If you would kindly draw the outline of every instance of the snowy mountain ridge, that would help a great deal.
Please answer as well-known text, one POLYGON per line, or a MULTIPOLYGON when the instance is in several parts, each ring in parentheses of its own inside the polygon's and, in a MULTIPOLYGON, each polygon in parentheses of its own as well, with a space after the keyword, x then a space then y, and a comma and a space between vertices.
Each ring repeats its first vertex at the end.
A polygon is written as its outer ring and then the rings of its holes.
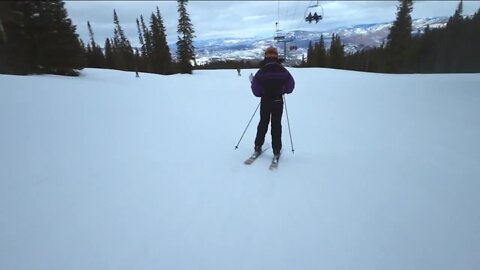
MULTIPOLYGON (((326 45, 330 47, 330 42, 332 34, 338 34, 345 45, 345 52, 352 53, 367 48, 380 46, 386 39, 393 22, 362 24, 337 28, 324 31, 316 31, 294 30, 285 33, 287 38, 293 39, 293 42, 287 44, 287 48, 289 57, 295 59, 302 59, 302 56, 307 54, 308 46, 310 42, 314 43, 319 41, 321 35, 323 35, 326 45), (296 50, 288 50, 291 45, 297 46, 296 50)), ((219 60, 250 60, 262 58, 264 48, 269 45, 282 46, 274 41, 273 36, 267 37, 235 38, 200 39, 195 42, 198 64, 219 60)), ((422 33, 428 25, 431 29, 445 27, 449 17, 429 17, 427 18, 417 18, 412 21, 412 34, 422 33)))

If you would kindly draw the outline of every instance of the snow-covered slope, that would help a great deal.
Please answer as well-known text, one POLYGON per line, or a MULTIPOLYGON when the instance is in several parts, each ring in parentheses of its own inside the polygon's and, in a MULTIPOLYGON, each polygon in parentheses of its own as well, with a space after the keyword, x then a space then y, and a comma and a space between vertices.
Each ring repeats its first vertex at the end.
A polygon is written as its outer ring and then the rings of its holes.
POLYGON ((37 269, 59 270, 162 269, 451 269, 475 270, 480 264, 480 121, 479 74, 425 75, 386 75, 323 69, 290 69, 297 82, 294 93, 286 97, 295 153, 292 154, 285 116, 283 137, 284 151, 277 171, 269 171, 270 150, 250 166, 242 164, 252 151, 257 115, 237 151, 234 147, 259 101, 250 93, 248 75, 256 70, 244 70, 240 78, 234 70, 195 71, 194 75, 162 76, 142 73, 139 79, 133 73, 86 68, 80 78, 54 76, 0 76, 0 269, 28 270, 37 269))

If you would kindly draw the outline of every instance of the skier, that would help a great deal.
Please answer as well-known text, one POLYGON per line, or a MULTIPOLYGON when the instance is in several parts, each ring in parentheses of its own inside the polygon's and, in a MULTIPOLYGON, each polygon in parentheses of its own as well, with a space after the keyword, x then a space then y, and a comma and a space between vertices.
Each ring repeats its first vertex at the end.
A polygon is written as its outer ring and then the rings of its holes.
POLYGON ((294 78, 282 64, 279 58, 277 49, 273 47, 268 47, 265 51, 265 55, 264 59, 260 64, 260 68, 253 78, 251 86, 253 94, 257 97, 261 97, 260 108, 260 120, 257 129, 254 151, 260 155, 265 140, 265 136, 267 132, 269 123, 271 120, 271 125, 272 147, 275 158, 278 160, 281 151, 282 145, 281 137, 282 131, 281 121, 283 112, 283 95, 292 93, 295 86, 294 78))
POLYGON ((138 67, 136 65, 135 70, 136 74, 136 78, 137 78, 141 77, 139 75, 138 67))

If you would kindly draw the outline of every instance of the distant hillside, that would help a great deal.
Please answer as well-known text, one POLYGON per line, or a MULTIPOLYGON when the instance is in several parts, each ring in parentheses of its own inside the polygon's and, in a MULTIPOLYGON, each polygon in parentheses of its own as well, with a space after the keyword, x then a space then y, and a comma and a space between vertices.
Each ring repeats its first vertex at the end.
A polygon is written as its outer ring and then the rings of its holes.
MULTIPOLYGON (((286 33, 286 36, 292 39, 293 43, 288 43, 287 48, 289 57, 293 59, 301 59, 302 55, 306 55, 309 42, 318 42, 322 33, 327 46, 330 46, 330 40, 333 32, 339 35, 347 53, 352 53, 365 48, 380 46, 386 39, 393 22, 364 24, 338 28, 326 31, 303 31, 297 30, 286 33), (296 46, 297 50, 289 51, 289 46, 296 46)), ((263 49, 274 42, 272 37, 232 38, 226 38, 199 40, 195 42, 198 64, 219 60, 237 60, 242 59, 249 60, 261 58, 263 55, 263 49)), ((440 28, 445 26, 449 17, 433 17, 431 18, 422 18, 414 19, 412 23, 413 30, 412 34, 422 33, 428 24, 431 28, 440 28)))

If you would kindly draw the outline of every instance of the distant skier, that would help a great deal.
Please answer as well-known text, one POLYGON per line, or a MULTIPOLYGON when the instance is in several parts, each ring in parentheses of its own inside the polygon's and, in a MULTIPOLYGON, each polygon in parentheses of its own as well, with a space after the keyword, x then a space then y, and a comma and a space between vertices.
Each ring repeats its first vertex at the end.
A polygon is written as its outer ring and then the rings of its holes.
POLYGON ((265 140, 265 136, 267 132, 270 120, 271 122, 272 149, 277 160, 280 155, 282 144, 281 138, 282 130, 281 122, 283 111, 283 95, 292 93, 295 86, 294 78, 282 64, 278 57, 278 52, 276 48, 272 47, 268 47, 265 51, 265 58, 260 64, 260 68, 253 78, 251 86, 253 94, 257 97, 261 97, 260 116, 255 142, 255 152, 261 152, 265 140))
POLYGON ((237 70, 238 76, 241 76, 241 69, 239 68, 235 69, 237 70))

